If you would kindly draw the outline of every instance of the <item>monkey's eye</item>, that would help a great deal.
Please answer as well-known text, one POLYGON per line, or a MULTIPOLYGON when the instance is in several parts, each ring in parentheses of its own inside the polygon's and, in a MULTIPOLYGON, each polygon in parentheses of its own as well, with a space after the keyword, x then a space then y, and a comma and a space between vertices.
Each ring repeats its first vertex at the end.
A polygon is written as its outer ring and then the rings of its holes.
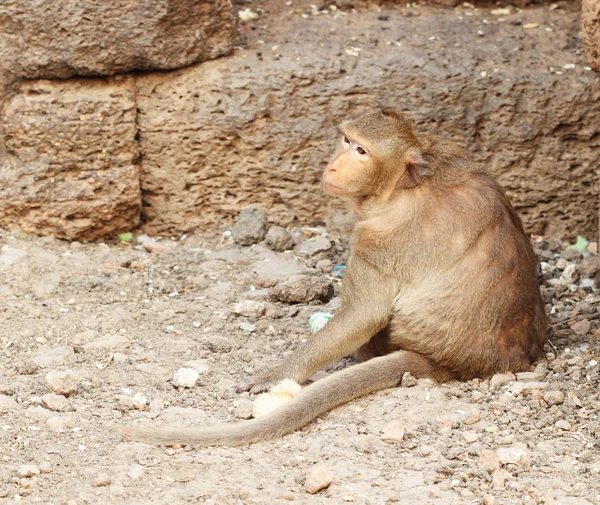
POLYGON ((362 147, 357 145, 356 150, 360 155, 364 155, 363 156, 368 154, 366 150, 362 147))
POLYGON ((350 141, 346 136, 342 137, 342 144, 344 147, 348 147, 350 145, 350 141))

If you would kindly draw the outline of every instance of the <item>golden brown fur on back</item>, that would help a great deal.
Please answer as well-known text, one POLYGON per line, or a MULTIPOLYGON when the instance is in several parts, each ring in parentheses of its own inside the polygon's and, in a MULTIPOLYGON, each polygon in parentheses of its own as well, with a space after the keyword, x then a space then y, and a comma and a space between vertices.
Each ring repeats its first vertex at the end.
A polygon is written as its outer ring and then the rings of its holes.
POLYGON ((240 383, 238 391, 261 392, 285 377, 301 382, 326 365, 352 353, 362 362, 305 388, 297 398, 267 417, 252 421, 209 428, 118 428, 129 439, 163 444, 236 445, 277 438, 300 427, 331 408, 371 392, 399 384, 405 372, 442 381, 488 376, 496 372, 526 370, 542 350, 547 322, 536 276, 536 267, 532 247, 517 216, 500 187, 489 175, 477 168, 458 147, 429 137, 419 138, 406 116, 393 111, 383 111, 342 122, 340 146, 322 177, 326 191, 349 201, 358 216, 353 246, 342 287, 342 305, 330 323, 276 367, 240 383))

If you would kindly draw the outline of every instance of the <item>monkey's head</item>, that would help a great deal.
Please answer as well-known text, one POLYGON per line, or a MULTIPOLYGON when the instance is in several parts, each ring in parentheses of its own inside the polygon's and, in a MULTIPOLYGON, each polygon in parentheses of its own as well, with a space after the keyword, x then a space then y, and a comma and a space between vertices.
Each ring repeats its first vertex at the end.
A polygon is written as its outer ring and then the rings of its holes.
POLYGON ((369 197, 385 196, 393 194, 396 189, 404 189, 417 186, 428 172, 427 165, 423 158, 421 145, 413 132, 411 120, 401 113, 390 110, 383 110, 344 121, 338 126, 341 133, 340 143, 332 160, 323 174, 323 184, 326 192, 332 195, 340 196, 359 201, 369 197))

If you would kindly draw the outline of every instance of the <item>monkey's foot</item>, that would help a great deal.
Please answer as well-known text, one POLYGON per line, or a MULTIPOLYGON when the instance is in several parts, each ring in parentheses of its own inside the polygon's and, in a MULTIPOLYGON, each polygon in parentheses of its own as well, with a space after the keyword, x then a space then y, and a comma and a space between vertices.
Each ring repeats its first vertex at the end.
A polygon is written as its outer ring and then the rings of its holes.
POLYGON ((270 388, 276 384, 276 381, 271 380, 267 380, 258 376, 252 376, 240 382, 236 387, 236 391, 239 393, 243 392, 248 391, 252 394, 256 394, 268 391, 270 388))

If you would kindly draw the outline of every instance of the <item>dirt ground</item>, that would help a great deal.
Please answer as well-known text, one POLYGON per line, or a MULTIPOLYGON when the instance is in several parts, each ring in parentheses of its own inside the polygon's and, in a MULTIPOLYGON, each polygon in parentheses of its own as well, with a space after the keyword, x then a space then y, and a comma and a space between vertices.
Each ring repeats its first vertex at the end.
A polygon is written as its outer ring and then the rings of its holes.
MULTIPOLYGON (((544 273, 543 289, 552 324, 546 359, 519 377, 437 385, 426 381, 372 395, 342 407, 281 440, 239 448, 160 448, 137 443, 124 443, 111 426, 129 423, 200 425, 237 421, 248 416, 253 398, 233 392, 236 381, 280 359, 309 337, 308 317, 316 311, 334 311, 340 301, 335 297, 326 305, 273 303, 263 287, 304 272, 332 283, 338 294, 340 279, 332 275, 332 267, 344 261, 345 245, 321 229, 296 229, 294 251, 273 252, 262 244, 240 248, 226 235, 198 236, 143 245, 73 243, 0 232, 0 501, 73 505, 89 503, 202 503, 225 504, 339 503, 380 504, 534 503, 580 505, 600 503, 600 401, 598 392, 600 336, 599 293, 582 287, 598 256, 564 249, 558 241, 535 242, 544 273), (306 482, 317 465, 324 465, 333 476, 329 487, 313 495, 307 493, 306 482), (172 384, 173 373, 184 366, 201 372, 196 387, 177 389, 172 384), (75 381, 57 382, 53 374, 71 369, 75 381), (49 394, 49 383, 65 391, 77 387, 68 397, 49 394), (405 434, 401 440, 384 440, 391 426, 405 434)), ((327 370, 350 365, 350 359, 327 370)))

